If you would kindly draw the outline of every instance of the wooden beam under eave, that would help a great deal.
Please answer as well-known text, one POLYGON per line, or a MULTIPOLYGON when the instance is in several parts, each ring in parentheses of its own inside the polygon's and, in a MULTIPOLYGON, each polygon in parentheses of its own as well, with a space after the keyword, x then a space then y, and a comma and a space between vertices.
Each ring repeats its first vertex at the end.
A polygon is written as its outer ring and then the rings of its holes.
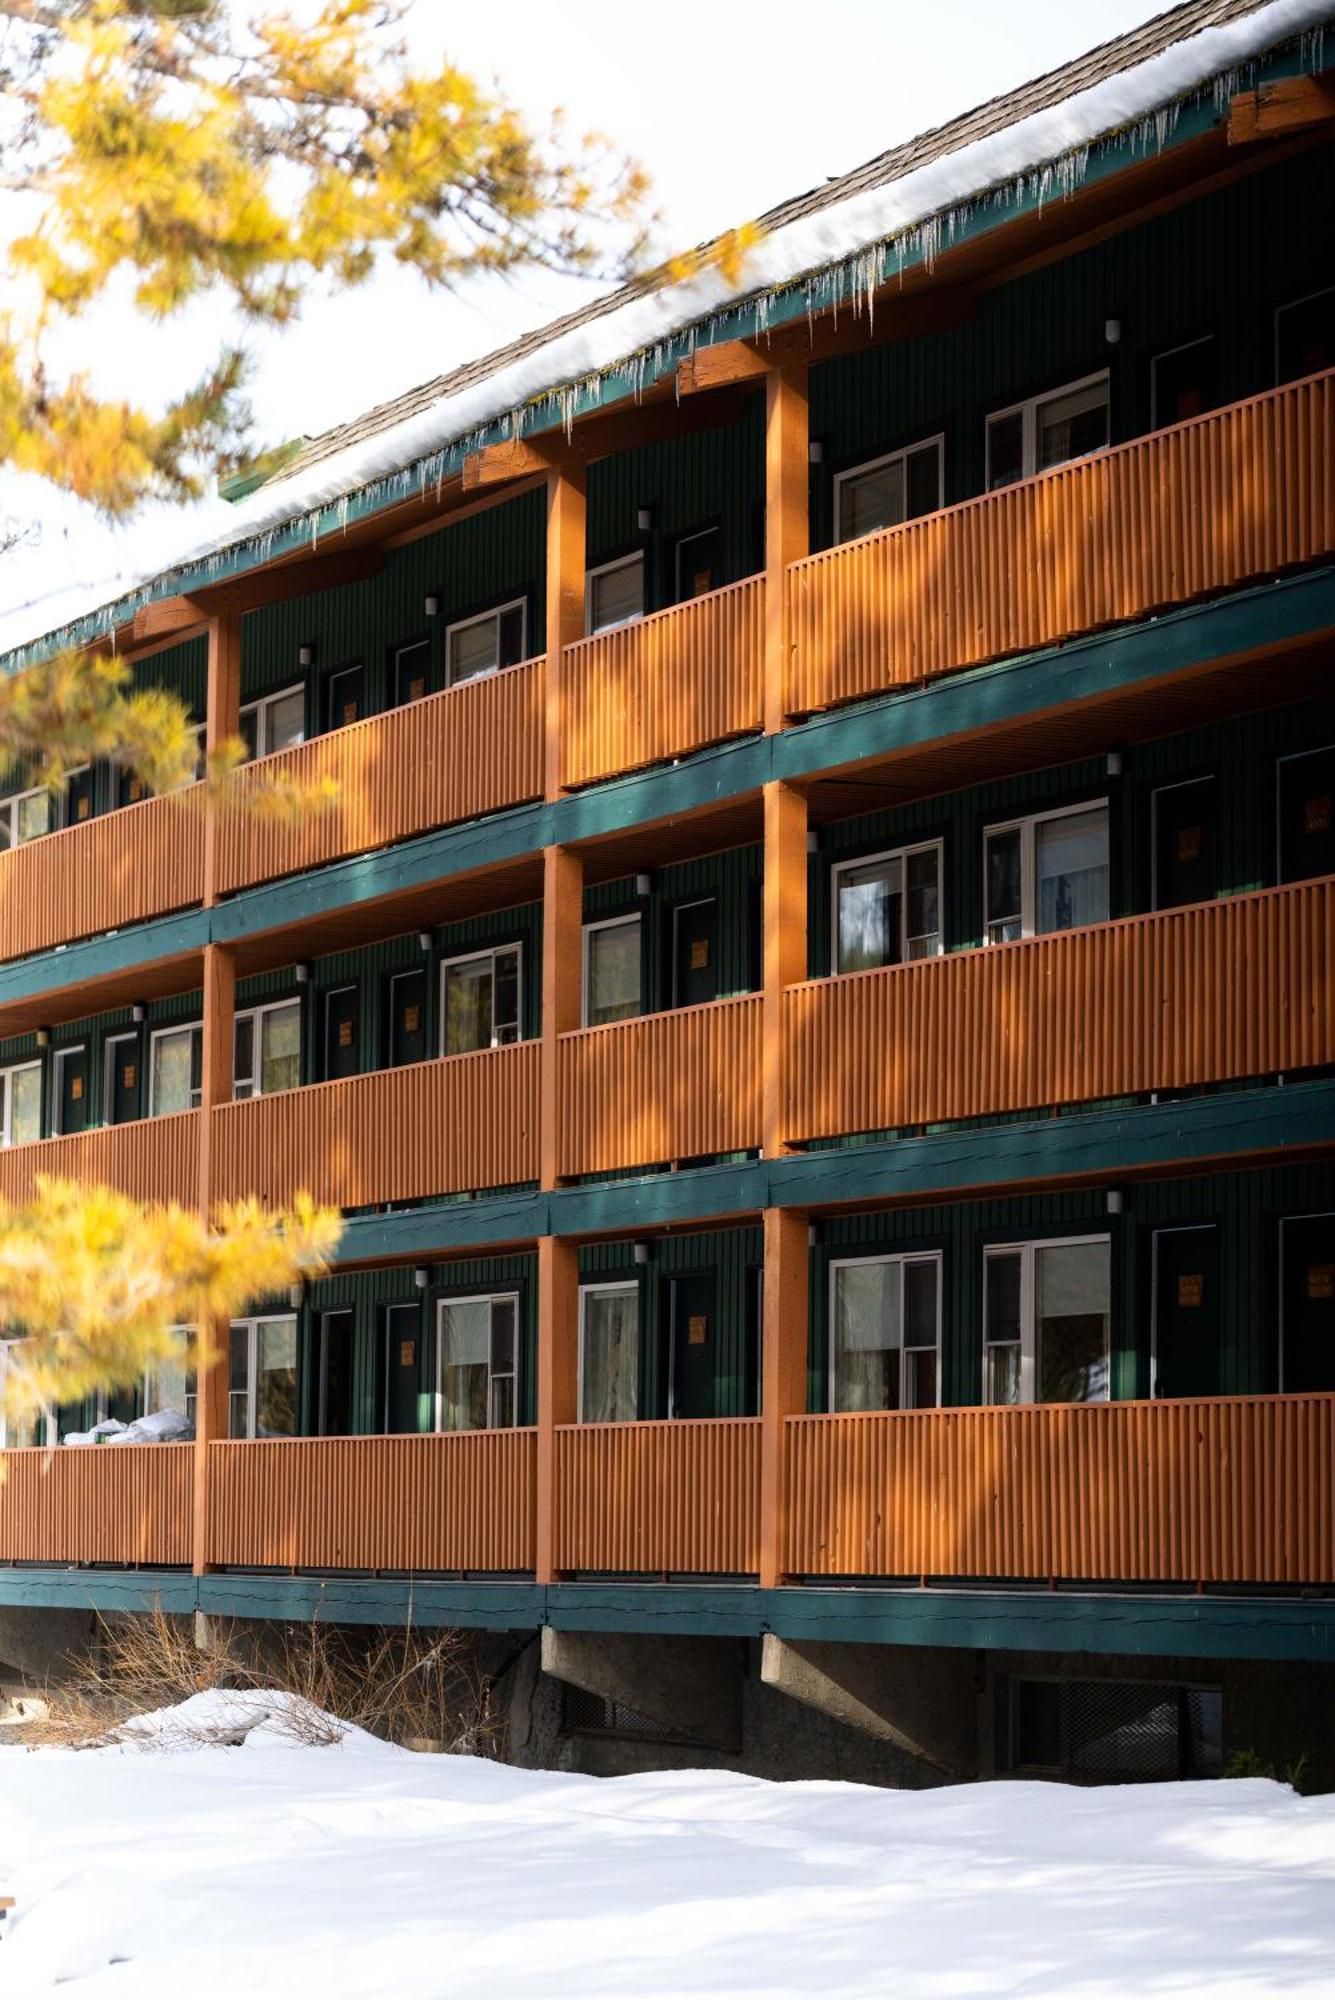
POLYGON ((679 396, 688 396, 763 378, 772 364, 767 356, 753 341, 737 339, 699 348, 677 365, 676 385, 679 396))
POLYGON ((462 490, 466 493, 477 492, 502 483, 551 471, 555 462, 554 449, 537 445, 525 440, 511 439, 484 446, 465 457, 462 475, 462 490))
POLYGON ((380 574, 384 567, 384 549, 377 544, 344 548, 339 546, 322 554, 286 562, 198 590, 193 600, 200 618, 240 614, 362 581, 380 574))
POLYGON ((133 615, 129 644, 136 645, 171 636, 207 624, 209 613, 190 597, 176 596, 143 606, 133 615))
POLYGON ((1318 76, 1300 76, 1281 79, 1235 96, 1230 102, 1226 134, 1230 145, 1248 144, 1335 122, 1335 77, 1328 73, 1318 76))

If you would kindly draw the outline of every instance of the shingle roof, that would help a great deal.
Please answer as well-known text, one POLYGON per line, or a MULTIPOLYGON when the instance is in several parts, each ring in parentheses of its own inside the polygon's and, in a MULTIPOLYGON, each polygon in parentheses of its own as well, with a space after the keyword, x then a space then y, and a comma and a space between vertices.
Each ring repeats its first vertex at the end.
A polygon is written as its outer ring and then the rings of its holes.
MULTIPOLYGON (((1225 24, 1255 12, 1265 0, 1189 0, 1024 85, 878 155, 852 171, 782 203, 756 219, 766 234, 899 178, 1127 70, 1203 30, 1225 24)), ((445 397, 473 387, 504 368, 535 353, 554 339, 608 315, 651 288, 655 280, 640 278, 489 353, 399 395, 306 442, 273 485, 424 412, 445 397)))

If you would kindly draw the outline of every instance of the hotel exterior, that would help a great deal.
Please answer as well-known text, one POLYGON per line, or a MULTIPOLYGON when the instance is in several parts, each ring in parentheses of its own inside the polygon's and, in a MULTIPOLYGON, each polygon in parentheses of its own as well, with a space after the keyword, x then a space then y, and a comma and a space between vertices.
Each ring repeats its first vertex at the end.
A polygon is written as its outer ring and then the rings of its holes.
POLYGON ((241 732, 255 759, 211 814, 94 767, 57 804, 15 782, 0 811, 0 1190, 19 1197, 46 1171, 188 1204, 310 1191, 348 1218, 332 1273, 224 1330, 225 1361, 203 1379, 147 1382, 136 1408, 189 1407, 193 1443, 55 1448, 106 1410, 61 1411, 8 1445, 0 1508, 0 1660, 22 1651, 22 1622, 142 1610, 474 1629, 511 1707, 511 1754, 605 1769, 659 1758, 918 1781, 1012 1770, 1088 1778, 1214 1773, 1242 1751, 1335 1782, 1335 270, 1335 73, 1298 8, 1199 0, 765 218, 767 243, 982 162, 973 191, 894 235, 660 329, 649 344, 564 370, 615 300, 295 450, 277 476, 237 497, 237 539, 8 657, 10 672, 74 643, 105 642, 192 704, 211 743, 241 732), (335 805, 289 825, 245 811, 246 790, 270 770, 337 783, 335 805), (1090 106, 1077 150, 986 178, 1034 120, 1090 106), (1100 111, 1145 73, 1179 79, 1137 118, 1100 111), (1172 66, 1219 34, 1252 39, 1205 75, 1172 66))

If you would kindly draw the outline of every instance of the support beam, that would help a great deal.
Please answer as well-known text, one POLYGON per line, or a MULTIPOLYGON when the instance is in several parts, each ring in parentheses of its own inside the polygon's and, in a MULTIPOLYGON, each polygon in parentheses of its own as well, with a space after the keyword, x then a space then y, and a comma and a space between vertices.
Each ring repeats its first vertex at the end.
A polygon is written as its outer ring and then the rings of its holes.
POLYGON ((766 622, 764 726, 767 733, 781 730, 785 716, 785 685, 787 677, 786 569, 809 553, 809 438, 806 366, 795 364, 771 369, 766 378, 766 500, 765 504, 766 622))
MULTIPOLYGON (((205 746, 210 757, 223 743, 239 734, 242 624, 240 613, 228 613, 212 618, 208 627, 205 746)), ((206 812, 204 831, 204 906, 212 907, 218 900, 217 806, 210 803, 206 812)))
POLYGON ((1249 144, 1264 139, 1283 137, 1295 132, 1307 131, 1335 122, 1335 76, 1329 73, 1283 78, 1233 97, 1228 110, 1227 136, 1229 145, 1249 144))
POLYGON ((555 1581, 556 1469, 556 1427, 577 1422, 579 1271, 577 1246, 572 1242, 548 1236, 538 1239, 537 1316, 536 1582, 543 1584, 555 1581))
POLYGON ((578 1028, 581 1020, 583 867, 582 858, 562 846, 544 849, 541 1084, 540 1101, 540 1187, 545 1190, 558 1186, 560 1157, 559 1037, 578 1028))
POLYGON ((555 457, 561 433, 555 431, 544 444, 517 439, 501 440, 468 454, 464 461, 462 476, 462 491, 473 494, 512 480, 550 473, 554 469, 555 457))
POLYGON ((763 1000, 763 1151, 766 1158, 780 1157, 787 1152, 786 1081, 784 1059, 784 991, 808 977, 808 810, 806 798, 790 785, 772 780, 763 791, 764 833, 762 904, 763 1000))
POLYGON ((208 623, 209 614, 203 606, 189 597, 176 596, 145 605, 135 612, 132 622, 132 643, 136 645, 199 628, 208 623))
POLYGON ((562 652, 584 636, 584 605, 586 545, 586 474, 581 466, 571 466, 549 475, 546 538, 546 663, 545 798, 556 799, 562 790, 562 652))
POLYGON ((676 378, 677 393, 684 397, 737 384, 765 379, 772 365, 762 345, 754 341, 738 339, 701 347, 678 363, 676 378))
POLYGON ((809 1333, 809 1281, 808 1214, 802 1209, 766 1209, 763 1224, 761 1503, 759 1581, 761 1588, 774 1588, 783 1578, 787 1497, 784 1475, 785 1419, 806 1411, 809 1333))
MULTIPOLYGON (((203 953, 202 1055, 198 1202, 203 1215, 211 1214, 215 1197, 213 1108, 230 1100, 232 1094, 235 1011, 235 960, 233 948, 210 943, 203 953)), ((199 1340, 212 1356, 210 1364, 199 1369, 196 1387, 196 1433, 194 1467, 194 1572, 200 1575, 207 1566, 208 1528, 208 1447, 211 1440, 227 1436, 228 1326, 225 1322, 199 1326, 199 1340)))

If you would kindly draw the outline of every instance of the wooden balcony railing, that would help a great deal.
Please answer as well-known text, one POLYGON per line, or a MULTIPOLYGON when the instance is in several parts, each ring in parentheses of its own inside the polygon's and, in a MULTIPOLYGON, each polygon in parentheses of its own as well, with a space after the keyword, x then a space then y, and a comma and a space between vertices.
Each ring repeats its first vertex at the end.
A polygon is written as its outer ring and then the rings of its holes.
POLYGON ((1293 1071, 1335 1062, 1335 877, 1271 890, 792 987, 785 994, 789 1138, 795 1141, 1293 1071))
POLYGON ((199 902, 203 894, 203 820, 190 793, 183 797, 151 799, 30 841, 0 854, 0 961, 15 958, 168 913, 199 902))
POLYGON ((565 649, 561 661, 562 780, 569 788, 669 758, 762 727, 765 576, 758 575, 635 622, 594 636, 565 649))
POLYGON ((220 1566, 368 1570, 522 1572, 534 1567, 536 1432, 526 1429, 453 1434, 220 1442, 209 1445, 208 1560, 220 1566))
POLYGON ((573 1032, 561 1037, 558 1058, 560 1174, 573 1176, 754 1148, 761 1143, 761 996, 746 995, 573 1032))
POLYGON ((930 1577, 1204 1584, 1321 1584, 1335 1581, 1335 1395, 1298 1395, 795 1418, 786 1423, 787 1506, 784 1569, 795 1576, 930 1577))
POLYGON ((555 1566, 568 1571, 694 1574, 747 1574, 757 1571, 760 1497, 760 1420, 755 1418, 722 1418, 710 1420, 621 1423, 559 1427, 555 1436, 555 1566))
POLYGON ((0 1564, 22 1563, 187 1566, 191 1560, 193 1492, 193 1446, 164 1444, 7 1450, 3 1454, 3 1479, 0 1483, 0 1564))
POLYGON ((537 659, 349 725, 243 768, 234 779, 234 803, 222 810, 219 832, 219 890, 223 892, 315 866, 539 797, 542 790, 543 662, 537 659), (248 808, 248 794, 274 777, 312 787, 327 779, 338 789, 332 805, 288 820, 248 808))
POLYGON ((790 655, 784 709, 797 715, 1029 649, 1242 583, 1335 552, 1335 374, 1323 373, 887 531, 813 555, 788 570, 786 609, 790 655))
POLYGON ((347 1208, 519 1184, 538 1177, 539 1042, 435 1060, 219 1106, 214 1113, 218 1199, 252 1195, 280 1203, 302 1189, 321 1202, 347 1208))
POLYGON ((191 1111, 0 1149, 0 1196, 13 1201, 25 1201, 34 1193, 37 1174, 107 1186, 143 1202, 174 1202, 193 1209, 198 1200, 198 1157, 200 1112, 191 1111))

